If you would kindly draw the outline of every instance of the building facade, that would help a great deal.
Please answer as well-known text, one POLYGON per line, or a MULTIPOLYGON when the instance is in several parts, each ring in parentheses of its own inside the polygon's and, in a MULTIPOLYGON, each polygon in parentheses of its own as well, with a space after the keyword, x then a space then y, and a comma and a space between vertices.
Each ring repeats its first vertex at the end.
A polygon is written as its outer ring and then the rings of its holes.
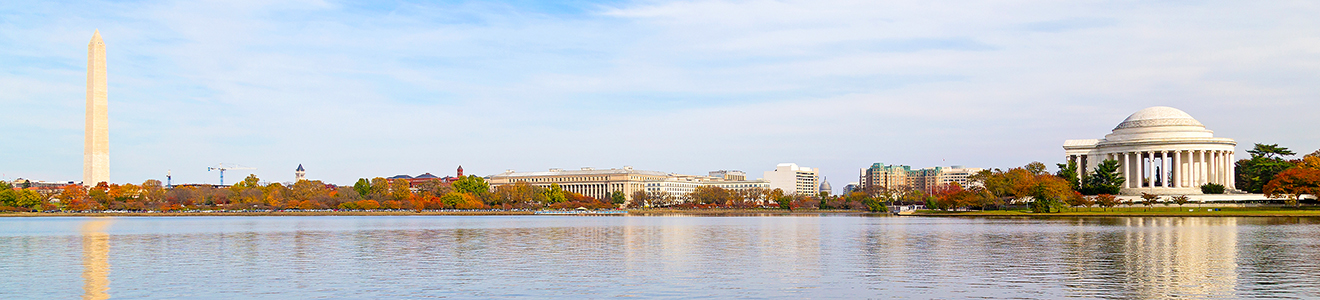
POLYGON ((900 190, 908 187, 909 182, 907 177, 912 170, 909 166, 903 165, 886 165, 882 163, 875 163, 869 167, 861 170, 859 181, 859 189, 865 191, 888 190, 900 190))
POLYGON ((403 175, 397 175, 385 178, 391 180, 400 179, 407 180, 411 188, 415 189, 428 182, 437 181, 442 184, 450 184, 463 178, 464 174, 463 168, 459 166, 456 172, 456 176, 450 176, 440 177, 428 172, 417 176, 403 175))
POLYGON ((709 172, 709 177, 716 178, 720 178, 726 180, 737 181, 746 180, 746 173, 742 171, 738 170, 721 170, 717 171, 713 171, 709 172))
POLYGON ((491 176, 488 181, 492 188, 501 185, 510 185, 524 182, 530 185, 547 188, 556 184, 563 190, 599 199, 608 199, 609 195, 616 191, 620 191, 630 199, 633 192, 646 190, 647 182, 663 181, 670 178, 671 174, 665 172, 636 170, 631 167, 626 166, 620 169, 598 169, 587 167, 576 170, 567 170, 555 168, 544 172, 517 172, 510 170, 491 176))
POLYGON ((672 199, 679 202, 685 202, 688 196, 699 187, 706 186, 711 186, 733 191, 743 191, 759 189, 770 190, 770 182, 763 180, 726 180, 720 177, 699 177, 693 176, 677 175, 677 176, 664 180, 645 182, 646 192, 654 194, 659 193, 668 195, 672 199))
POLYGON ((939 187, 953 183, 957 183, 964 188, 970 187, 973 183, 969 180, 971 176, 983 170, 979 168, 966 168, 962 166, 944 167, 934 167, 919 169, 913 169, 909 166, 903 165, 886 165, 882 163, 875 163, 871 167, 861 170, 858 189, 862 191, 871 191, 888 190, 893 191, 916 190, 925 192, 929 194, 934 193, 939 187))
POLYGON ((1114 160, 1118 162, 1125 181, 1119 193, 1130 195, 1145 193, 1166 195, 1201 194, 1200 186, 1211 183, 1220 184, 1231 190, 1235 185, 1235 149, 1236 143, 1233 139, 1217 137, 1200 122, 1181 110, 1169 107, 1150 107, 1133 113, 1102 139, 1066 140, 1063 145, 1066 159, 1079 165, 1079 175, 1091 172, 1104 160, 1114 160))
POLYGON ((937 180, 940 173, 945 169, 942 167, 932 167, 923 169, 911 170, 907 177, 907 185, 909 189, 922 191, 928 194, 933 194, 938 187, 937 180))
POLYGON ((794 163, 781 163, 776 166, 775 170, 764 172, 764 180, 768 181, 770 185, 770 189, 780 189, 786 194, 796 194, 815 195, 819 190, 819 173, 817 168, 801 167, 794 163))
POLYGON ((675 201, 682 201, 700 186, 712 186, 730 190, 768 189, 770 185, 768 181, 760 180, 745 180, 745 172, 725 170, 710 172, 710 176, 676 174, 656 171, 637 170, 626 166, 620 169, 598 169, 587 167, 576 170, 551 169, 545 172, 517 172, 510 170, 503 173, 490 176, 487 182, 493 187, 524 182, 530 185, 547 188, 557 184, 563 190, 599 199, 607 199, 615 191, 623 192, 626 198, 631 202, 633 193, 643 191, 653 194, 665 194, 675 201))
POLYGON ((982 168, 968 168, 961 166, 952 166, 949 168, 944 168, 937 174, 936 183, 937 186, 941 186, 955 183, 964 188, 970 188, 981 185, 981 183, 972 181, 971 177, 985 170, 982 168))

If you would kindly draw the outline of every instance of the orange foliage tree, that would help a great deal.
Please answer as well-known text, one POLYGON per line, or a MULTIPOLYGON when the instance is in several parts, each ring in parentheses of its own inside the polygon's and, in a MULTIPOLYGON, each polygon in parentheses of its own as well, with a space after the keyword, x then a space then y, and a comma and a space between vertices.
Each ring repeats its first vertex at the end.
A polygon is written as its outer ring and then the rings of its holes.
POLYGON ((1289 205, 1298 207, 1301 196, 1305 194, 1316 195, 1320 195, 1320 170, 1308 168, 1291 168, 1276 175, 1264 188, 1266 195, 1272 198, 1285 198, 1289 205))

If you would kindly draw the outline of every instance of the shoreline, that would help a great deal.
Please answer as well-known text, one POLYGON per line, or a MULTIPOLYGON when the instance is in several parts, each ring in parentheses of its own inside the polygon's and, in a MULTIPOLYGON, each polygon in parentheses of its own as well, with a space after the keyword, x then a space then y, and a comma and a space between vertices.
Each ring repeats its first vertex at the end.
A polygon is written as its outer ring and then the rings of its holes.
POLYGON ((229 211, 143 212, 14 212, 0 213, 0 218, 49 217, 193 217, 216 216, 301 216, 305 217, 328 216, 730 216, 875 216, 930 217, 999 218, 1102 218, 1125 217, 1311 217, 1320 218, 1320 209, 1218 207, 1216 211, 1210 211, 1203 208, 1191 211, 1183 210, 1158 209, 1154 210, 1128 209, 1121 211, 1073 211, 1054 213, 1033 213, 1022 210, 964 211, 962 212, 922 211, 897 215, 853 210, 821 210, 735 209, 628 209, 626 214, 611 214, 586 211, 579 213, 541 214, 529 210, 421 211, 229 211))
POLYGON ((446 211, 283 211, 213 211, 209 212, 197 211, 173 212, 14 212, 0 213, 0 218, 45 217, 191 217, 206 216, 305 216, 309 217, 320 216, 730 216, 811 215, 861 215, 874 214, 866 211, 836 210, 798 210, 790 211, 771 209, 697 209, 693 210, 677 209, 629 209, 627 214, 606 214, 587 211, 579 213, 551 214, 539 214, 530 210, 512 210, 508 211, 484 210, 464 211, 460 210, 446 211))
POLYGON ((1304 208, 1272 207, 1213 207, 1179 208, 1160 207, 1158 208, 1122 208, 1105 211, 1069 211, 1053 213, 1034 213, 1023 210, 1003 210, 981 211, 948 212, 942 211, 920 211, 902 216, 943 217, 1017 217, 1040 218, 1079 218, 1102 217, 1320 217, 1320 209, 1314 207, 1304 208))

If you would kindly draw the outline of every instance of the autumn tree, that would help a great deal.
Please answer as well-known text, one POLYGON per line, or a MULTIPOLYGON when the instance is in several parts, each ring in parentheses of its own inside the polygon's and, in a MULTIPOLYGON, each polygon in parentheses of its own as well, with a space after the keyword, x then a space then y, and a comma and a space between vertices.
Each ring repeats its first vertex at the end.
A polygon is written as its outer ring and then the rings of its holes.
POLYGON ((1065 198, 1065 202, 1068 206, 1075 207, 1089 207, 1090 198, 1086 197, 1079 192, 1074 191, 1073 193, 1065 198))
POLYGON ((261 188, 260 179, 254 174, 250 174, 241 181, 236 183, 229 187, 230 190, 236 194, 241 194, 245 191, 249 189, 257 188, 261 188))
POLYGON ((541 193, 540 189, 525 182, 518 182, 511 185, 502 185, 496 187, 492 197, 494 204, 506 204, 518 206, 524 206, 536 203, 541 193))
POLYGON ((88 190, 88 195, 91 200, 91 210, 103 210, 110 206, 112 199, 109 194, 109 184, 106 182, 100 182, 95 186, 88 190))
POLYGON ((779 208, 791 210, 791 202, 792 198, 785 195, 784 190, 776 188, 769 192, 768 198, 773 200, 779 208))
POLYGON ((1080 198, 1078 200, 1080 205, 1078 206, 1086 207, 1087 211, 1091 211, 1091 207, 1097 204, 1095 197, 1088 197, 1083 195, 1079 192, 1075 193, 1075 197, 1080 198))
POLYGON ((708 204, 724 205, 732 199, 731 193, 726 189, 720 187, 707 185, 702 185, 694 189, 689 195, 690 199, 699 204, 708 204))
POLYGON ((1158 195, 1142 192, 1141 198, 1143 199, 1142 204, 1146 206, 1148 211, 1152 207, 1157 203, 1160 197, 1158 195))
POLYGON ((1047 168, 1046 165, 1040 162, 1032 162, 1022 167, 1026 170, 1032 175, 1042 175, 1049 174, 1046 172, 1047 168))
POLYGON ((647 191, 643 190, 636 190, 631 195, 631 201, 627 203, 629 208, 640 208, 649 207, 650 199, 650 195, 647 191))
POLYGON ((1284 198, 1288 205, 1296 207, 1299 206, 1300 198, 1305 194, 1320 196, 1320 170, 1308 168, 1293 168, 1284 171, 1276 175, 1263 189, 1267 196, 1273 198, 1284 198))
POLYGON ((677 200, 672 195, 666 192, 659 190, 655 190, 651 191, 648 191, 648 196, 647 198, 650 202, 651 206, 669 206, 674 204, 677 200))
POLYGON ((1056 176, 1045 174, 1034 177, 1034 184, 1030 186, 1030 195, 1034 200, 1029 204, 1033 212, 1047 212, 1061 211, 1066 204, 1065 200, 1074 194, 1074 192, 1065 180, 1056 176))
POLYGON ((420 184, 418 188, 418 192, 427 195, 439 196, 444 195, 449 193, 452 189, 450 185, 438 179, 432 179, 434 180, 429 180, 420 184))
MULTIPOLYGON (((1320 156, 1313 153, 1305 156, 1300 160, 1296 166, 1299 168, 1304 168, 1311 169, 1320 170, 1320 156)), ((1320 150, 1316 151, 1320 153, 1320 150)))
POLYGON ((937 188, 933 196, 937 199, 935 208, 945 210, 964 208, 968 208, 978 204, 978 195, 972 191, 964 189, 957 183, 950 183, 937 188))
POLYGON ((410 183, 407 179, 394 179, 389 182, 389 190, 387 199, 383 200, 390 201, 399 201, 406 200, 412 193, 410 183))
POLYGON ((9 184, 4 182, 0 182, 0 206, 4 206, 6 210, 21 211, 29 211, 41 209, 45 198, 35 191, 26 189, 15 189, 9 184))
POLYGON ((1185 195, 1180 195, 1178 196, 1172 197, 1173 202, 1174 202, 1181 207, 1187 203, 1189 202, 1189 197, 1185 195))
POLYGON ((78 211, 84 211, 92 209, 92 206, 86 189, 81 186, 75 185, 68 185, 63 187, 62 192, 55 197, 60 200, 60 202, 65 210, 78 211))
POLYGON ((390 198, 390 180, 382 177, 375 177, 370 180, 370 193, 365 199, 381 201, 390 198))
POLYGON ((1114 207, 1119 204, 1119 202, 1116 196, 1109 194, 1101 194, 1096 196, 1096 203, 1100 206, 1104 208, 1110 208, 1114 207))
POLYGON ((153 179, 150 179, 143 182, 140 186, 142 193, 142 197, 146 202, 158 207, 155 209, 161 209, 160 206, 163 205, 166 198, 166 191, 161 181, 153 179))

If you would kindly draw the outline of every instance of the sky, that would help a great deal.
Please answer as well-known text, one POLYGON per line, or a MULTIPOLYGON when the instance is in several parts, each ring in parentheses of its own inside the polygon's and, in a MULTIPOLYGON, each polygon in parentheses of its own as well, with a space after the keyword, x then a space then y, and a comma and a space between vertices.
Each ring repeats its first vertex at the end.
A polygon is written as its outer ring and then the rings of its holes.
POLYGON ((293 181, 293 170, 302 163, 311 179, 349 185, 358 178, 426 173, 450 176, 460 164, 468 174, 491 175, 506 171, 621 167, 699 175, 714 170, 743 170, 754 178, 786 161, 820 169, 837 192, 873 162, 921 167, 957 165, 1007 169, 1038 160, 1049 165, 1063 161, 1062 140, 1101 138, 1132 112, 1151 106, 1172 106, 1188 112, 1221 137, 1237 139, 1240 158, 1253 143, 1279 144, 1305 154, 1320 149, 1320 17, 1320 3, 1309 1, 563 1, 9 1, 0 5, 0 180, 81 181, 87 45, 95 29, 105 38, 108 64, 111 182, 132 184, 173 174, 173 183, 219 183, 219 174, 206 168, 220 163, 256 168, 226 172, 230 184, 250 173, 271 182, 293 181))

